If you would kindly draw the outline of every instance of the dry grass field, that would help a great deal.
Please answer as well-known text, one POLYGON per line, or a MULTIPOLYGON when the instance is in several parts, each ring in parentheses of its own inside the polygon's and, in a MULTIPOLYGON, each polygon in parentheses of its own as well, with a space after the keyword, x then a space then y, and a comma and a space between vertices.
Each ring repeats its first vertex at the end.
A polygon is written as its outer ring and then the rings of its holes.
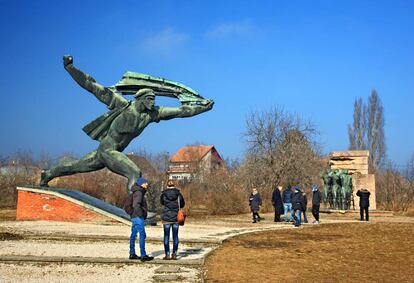
POLYGON ((329 224, 295 229, 264 232, 243 235, 228 241, 207 258, 204 273, 207 282, 414 282, 414 224, 410 223, 362 223, 329 224))

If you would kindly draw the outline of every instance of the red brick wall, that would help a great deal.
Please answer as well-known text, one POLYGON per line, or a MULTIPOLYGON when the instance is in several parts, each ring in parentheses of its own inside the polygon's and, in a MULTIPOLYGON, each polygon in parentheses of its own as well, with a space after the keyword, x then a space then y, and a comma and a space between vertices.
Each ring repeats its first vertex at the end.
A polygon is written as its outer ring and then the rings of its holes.
POLYGON ((45 194, 19 190, 18 193, 17 209, 16 214, 16 220, 48 220, 55 221, 78 222, 86 222, 113 223, 117 221, 74 203, 56 196, 45 194))

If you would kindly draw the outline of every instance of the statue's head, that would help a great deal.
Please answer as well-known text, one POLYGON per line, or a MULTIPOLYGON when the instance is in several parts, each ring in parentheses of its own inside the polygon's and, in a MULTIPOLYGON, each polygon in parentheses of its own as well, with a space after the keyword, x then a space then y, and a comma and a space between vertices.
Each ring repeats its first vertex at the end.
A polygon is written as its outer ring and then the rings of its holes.
POLYGON ((155 101, 155 94, 153 90, 148 88, 143 88, 145 89, 141 89, 133 96, 135 97, 137 101, 141 102, 147 110, 152 110, 154 109, 155 101))

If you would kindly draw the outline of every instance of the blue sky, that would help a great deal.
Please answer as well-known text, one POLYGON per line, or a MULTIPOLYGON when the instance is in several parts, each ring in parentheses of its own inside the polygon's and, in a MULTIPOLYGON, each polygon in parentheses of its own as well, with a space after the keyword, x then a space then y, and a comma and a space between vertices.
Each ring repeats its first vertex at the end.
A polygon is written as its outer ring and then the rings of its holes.
MULTIPOLYGON (((214 144, 223 157, 242 157, 245 150, 243 137, 246 115, 253 110, 267 109, 271 106, 278 106, 313 121, 320 133, 319 140, 325 153, 335 150, 346 150, 348 146, 347 125, 352 122, 353 103, 356 97, 367 98, 375 87, 385 108, 385 131, 389 159, 403 165, 414 152, 414 131, 412 113, 414 106, 414 36, 414 2, 409 1, 121 1, 0 1, 1 60, 0 69, 2 111, 0 111, 0 154, 8 155, 18 150, 30 150, 36 155, 43 151, 55 156, 69 151, 79 157, 97 148, 97 142, 90 139, 80 128, 106 111, 106 107, 77 85, 62 67, 62 54, 73 54, 76 67, 90 74, 101 84, 113 86, 127 70, 160 76, 186 84, 217 103, 212 111, 189 119, 178 119, 150 125, 126 150, 144 149, 154 153, 167 150, 171 155, 183 145, 194 143, 214 144)), ((179 105, 174 101, 160 99, 158 104, 179 105)))

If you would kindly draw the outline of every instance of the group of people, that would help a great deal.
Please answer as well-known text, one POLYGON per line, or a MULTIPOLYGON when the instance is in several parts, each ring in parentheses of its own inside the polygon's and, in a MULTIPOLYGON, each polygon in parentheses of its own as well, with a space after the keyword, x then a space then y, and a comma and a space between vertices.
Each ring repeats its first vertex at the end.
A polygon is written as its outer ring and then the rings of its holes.
MULTIPOLYGON (((300 186, 296 186, 293 191, 290 185, 289 185, 283 190, 282 186, 279 186, 273 190, 272 197, 272 203, 274 207, 274 222, 281 222, 281 216, 283 213, 285 222, 292 222, 297 227, 304 223, 308 223, 307 214, 307 196, 300 186), (302 214, 303 216, 303 222, 302 221, 302 214)), ((262 198, 256 187, 254 187, 249 198, 249 204, 253 218, 253 223, 260 222, 261 218, 259 214, 260 207, 262 206, 262 198)), ((369 216, 368 212, 369 208, 369 201, 370 193, 367 189, 362 189, 357 191, 356 195, 360 198, 360 220, 363 221, 365 216, 365 220, 369 221, 369 216)), ((313 184, 312 189, 312 214, 315 220, 313 222, 315 225, 320 223, 319 217, 320 207, 322 200, 322 195, 317 186, 313 184)))
MULTIPOLYGON (((283 213, 285 222, 293 222, 296 227, 300 226, 302 222, 302 213, 303 215, 303 223, 308 223, 306 211, 307 205, 307 197, 305 192, 301 190, 300 186, 296 186, 293 191, 289 184, 283 191, 282 185, 275 188, 272 194, 272 203, 275 209, 274 216, 274 222, 281 222, 281 216, 283 213)), ((253 217, 253 223, 256 223, 261 220, 259 213, 260 207, 262 204, 262 199, 260 194, 257 190, 257 188, 253 188, 249 199, 249 203, 253 217)), ((319 224, 319 216, 320 204, 322 200, 322 196, 321 193, 315 184, 312 188, 312 213, 315 219, 313 223, 315 224, 319 224)))
MULTIPOLYGON (((163 224, 164 234, 164 260, 177 260, 177 255, 179 240, 178 234, 179 226, 177 217, 179 209, 185 207, 185 201, 180 191, 177 189, 173 180, 168 180, 167 187, 162 193, 160 197, 160 203, 162 207, 161 219, 163 224), (173 238, 173 248, 171 254, 169 242, 171 231, 173 238)), ((145 221, 148 209, 145 195, 150 186, 148 181, 141 177, 132 188, 132 211, 130 214, 132 225, 130 239, 129 259, 138 259, 142 261, 150 261, 155 258, 146 254, 145 243, 146 236, 145 227, 145 221), (140 256, 136 255, 135 242, 139 232, 139 238, 140 256)), ((274 222, 281 222, 281 215, 284 214, 284 222, 292 222, 297 228, 303 223, 308 223, 307 214, 307 196, 300 186, 296 186, 293 191, 289 184, 283 191, 282 185, 275 188, 272 194, 272 203, 275 209, 274 216, 274 222)), ((253 188, 249 199, 249 203, 251 210, 254 224, 262 220, 259 214, 260 207, 262 206, 262 198, 257 188, 253 188)), ((319 215, 320 205, 322 201, 322 195, 317 186, 313 184, 312 189, 312 214, 314 218, 313 224, 319 224, 319 215)), ((363 188, 356 193, 360 198, 360 207, 361 221, 365 219, 368 222, 369 218, 368 212, 370 192, 363 188)))
MULTIPOLYGON (((185 207, 185 201, 180 191, 177 189, 173 180, 168 180, 166 189, 162 193, 160 197, 160 203, 162 206, 161 219, 163 224, 164 236, 163 242, 165 255, 163 259, 166 260, 177 260, 177 255, 179 240, 178 234, 179 230, 179 226, 177 216, 179 209, 185 207), (170 251, 170 245, 169 243, 171 231, 172 231, 173 243, 172 254, 170 251)), ((148 255, 145 248, 145 241, 146 237, 145 226, 145 218, 146 220, 148 210, 145 195, 150 186, 148 181, 141 177, 132 188, 132 204, 133 210, 130 215, 132 224, 130 238, 129 259, 133 260, 150 261, 154 259, 154 257, 148 255), (135 244, 138 232, 139 234, 139 240, 140 256, 136 255, 135 244)))

